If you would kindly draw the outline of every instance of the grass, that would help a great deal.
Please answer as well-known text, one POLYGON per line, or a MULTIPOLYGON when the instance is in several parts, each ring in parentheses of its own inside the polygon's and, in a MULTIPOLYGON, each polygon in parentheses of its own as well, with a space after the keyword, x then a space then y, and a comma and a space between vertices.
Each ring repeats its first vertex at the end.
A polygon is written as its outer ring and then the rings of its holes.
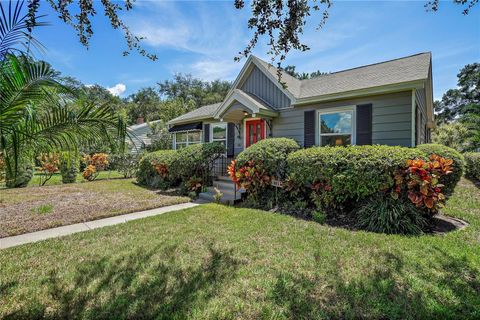
MULTIPOLYGON (((96 180, 112 179, 117 178, 123 178, 123 176, 120 172, 116 171, 101 171, 98 176, 96 180)), ((46 182, 45 186, 54 185, 62 185, 62 178, 60 173, 56 173, 46 182)), ((33 177, 31 181, 29 182, 29 186, 40 186, 40 181, 43 175, 42 173, 35 172, 33 177)), ((77 173, 77 183, 86 183, 81 173, 77 173)))
POLYGON ((31 210, 33 213, 40 214, 48 214, 53 212, 53 208, 54 208, 52 204, 44 204, 37 207, 32 208, 31 210))
POLYGON ((182 197, 175 195, 168 195, 162 192, 146 189, 135 184, 133 179, 107 179, 105 174, 103 178, 90 182, 82 182, 73 184, 55 185, 39 187, 35 186, 17 189, 0 189, 0 238, 86 221, 127 213, 191 201, 188 197, 182 197))
POLYGON ((0 274, 0 318, 28 318, 137 319, 146 318, 169 319, 255 319, 369 318, 406 319, 469 319, 480 318, 480 190, 468 181, 462 180, 443 213, 468 220, 470 227, 441 236, 426 235, 414 237, 348 231, 269 212, 210 204, 57 239, 0 251, 2 270, 0 274))

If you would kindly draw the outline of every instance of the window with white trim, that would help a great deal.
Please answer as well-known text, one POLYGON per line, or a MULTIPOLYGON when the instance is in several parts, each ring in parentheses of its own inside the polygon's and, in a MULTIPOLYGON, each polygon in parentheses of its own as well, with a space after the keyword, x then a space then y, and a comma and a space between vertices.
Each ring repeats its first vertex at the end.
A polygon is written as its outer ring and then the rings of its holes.
POLYGON ((179 132, 175 133, 175 149, 180 149, 185 147, 189 145, 201 143, 202 131, 200 130, 196 130, 194 131, 187 131, 179 132))
POLYGON ((355 111, 353 106, 348 108, 344 108, 327 111, 319 111, 318 115, 319 133, 319 140, 318 142, 320 146, 343 146, 355 144, 355 111))
POLYGON ((227 123, 223 122, 219 122, 221 123, 217 123, 211 124, 211 141, 219 143, 226 147, 227 133, 227 123))

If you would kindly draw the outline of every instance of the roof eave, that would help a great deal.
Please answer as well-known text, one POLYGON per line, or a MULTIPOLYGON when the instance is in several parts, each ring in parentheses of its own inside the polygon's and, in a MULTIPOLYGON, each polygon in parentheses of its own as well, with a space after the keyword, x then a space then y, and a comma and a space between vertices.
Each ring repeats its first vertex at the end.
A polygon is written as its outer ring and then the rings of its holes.
POLYGON ((355 97, 365 96, 399 92, 419 88, 423 88, 426 79, 420 79, 412 81, 380 86, 361 89, 342 92, 322 95, 304 98, 297 99, 296 104, 291 104, 296 106, 320 102, 345 99, 355 97))
POLYGON ((211 116, 199 116, 186 119, 180 119, 178 120, 174 119, 167 122, 167 125, 172 125, 183 124, 201 120, 212 119, 213 119, 213 116, 209 115, 211 116))

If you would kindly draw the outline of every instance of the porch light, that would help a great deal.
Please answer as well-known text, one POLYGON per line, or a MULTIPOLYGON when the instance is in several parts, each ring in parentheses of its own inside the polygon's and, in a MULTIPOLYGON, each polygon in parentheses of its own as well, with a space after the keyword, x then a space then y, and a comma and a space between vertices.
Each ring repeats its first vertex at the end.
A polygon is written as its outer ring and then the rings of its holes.
POLYGON ((248 116, 248 112, 247 111, 243 111, 244 116, 248 116))

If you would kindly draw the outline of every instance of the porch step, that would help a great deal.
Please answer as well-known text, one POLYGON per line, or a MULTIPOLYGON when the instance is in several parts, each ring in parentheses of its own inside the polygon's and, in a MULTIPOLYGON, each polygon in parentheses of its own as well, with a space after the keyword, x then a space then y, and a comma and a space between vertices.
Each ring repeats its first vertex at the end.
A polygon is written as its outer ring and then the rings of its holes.
POLYGON ((243 189, 237 190, 235 184, 231 181, 229 177, 219 176, 217 180, 213 181, 213 186, 207 188, 207 191, 199 194, 199 199, 212 202, 214 201, 216 192, 215 189, 216 188, 223 194, 222 199, 221 197, 220 202, 225 203, 229 203, 233 204, 237 200, 241 200, 241 195, 245 192, 243 189))

